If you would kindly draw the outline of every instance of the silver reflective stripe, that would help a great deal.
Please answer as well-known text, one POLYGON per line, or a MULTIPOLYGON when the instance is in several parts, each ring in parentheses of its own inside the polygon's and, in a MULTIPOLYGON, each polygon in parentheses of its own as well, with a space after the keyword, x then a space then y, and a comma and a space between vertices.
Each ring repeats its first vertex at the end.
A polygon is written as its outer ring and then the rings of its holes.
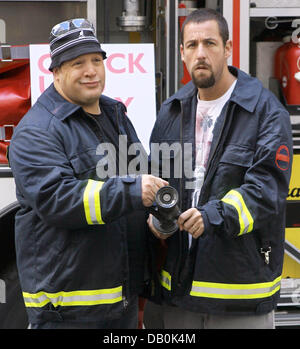
MULTIPOLYGON (((91 220, 93 224, 97 224, 96 210, 95 203, 95 192, 97 188, 98 184, 96 181, 93 181, 91 186, 88 199, 89 201, 90 212, 91 220)), ((99 194, 99 191, 98 192, 99 194)))
POLYGON ((78 295, 68 296, 50 297, 51 302, 54 306, 63 305, 63 306, 70 305, 92 305, 110 303, 115 302, 116 299, 120 298, 119 301, 123 300, 122 299, 122 292, 118 292, 114 293, 97 295, 90 295, 82 296, 78 295))
POLYGON ((100 195, 100 191, 104 182, 99 181, 89 180, 86 187, 84 191, 83 198, 85 214, 87 222, 91 225, 94 224, 104 224, 101 214, 100 195))
POLYGON ((50 302, 50 301, 46 295, 47 294, 40 294, 37 298, 33 296, 32 298, 31 295, 27 293, 23 293, 23 294, 25 305, 29 304, 33 304, 30 306, 35 307, 39 307, 43 306, 48 303, 50 302))
POLYGON ((280 283, 281 277, 279 277, 271 282, 264 283, 250 284, 228 284, 218 283, 200 282, 194 281, 192 287, 190 294, 191 296, 211 298, 230 299, 245 299, 264 298, 269 297, 279 291, 280 287, 280 283))
POLYGON ((114 288, 110 289, 95 290, 85 291, 78 291, 66 292, 62 291, 57 293, 48 293, 43 291, 33 294, 31 294, 23 291, 23 295, 26 307, 42 307, 48 303, 51 302, 55 307, 60 306, 89 306, 103 304, 107 304, 116 303, 122 301, 122 286, 114 288))
POLYGON ((226 198, 228 200, 236 201, 234 202, 239 206, 240 210, 241 217, 243 221, 244 225, 244 228, 242 232, 241 230, 241 234, 247 233, 248 229, 250 225, 250 222, 249 222, 247 217, 244 211, 243 212, 243 207, 241 203, 235 196, 231 195, 227 195, 226 198))
POLYGON ((238 191, 232 190, 220 201, 222 201, 233 206, 236 210, 238 214, 240 229, 239 235, 240 235, 251 232, 253 229, 253 219, 244 201, 242 196, 238 191))
POLYGON ((162 270, 161 273, 161 284, 162 286, 170 291, 171 289, 171 275, 167 272, 164 270, 162 270))

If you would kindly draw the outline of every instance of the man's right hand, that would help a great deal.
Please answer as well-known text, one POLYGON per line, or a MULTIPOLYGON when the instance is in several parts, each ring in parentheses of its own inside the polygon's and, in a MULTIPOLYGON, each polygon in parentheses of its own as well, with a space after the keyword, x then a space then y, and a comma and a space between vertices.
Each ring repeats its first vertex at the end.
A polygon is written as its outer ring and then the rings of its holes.
POLYGON ((155 200, 155 196, 157 192, 161 187, 166 186, 169 184, 167 181, 151 175, 142 175, 142 201, 144 206, 146 207, 150 207, 153 203, 155 200))
POLYGON ((152 214, 150 214, 147 221, 148 225, 150 229, 154 235, 155 236, 159 239, 160 239, 164 240, 173 235, 173 233, 169 234, 163 234, 161 233, 157 230, 155 228, 153 224, 153 218, 152 214))

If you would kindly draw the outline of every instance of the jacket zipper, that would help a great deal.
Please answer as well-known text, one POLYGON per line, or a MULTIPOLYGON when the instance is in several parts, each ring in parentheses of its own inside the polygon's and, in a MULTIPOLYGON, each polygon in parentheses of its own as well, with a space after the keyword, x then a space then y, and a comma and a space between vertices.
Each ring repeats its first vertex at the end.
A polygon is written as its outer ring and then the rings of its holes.
MULTIPOLYGON (((128 306, 129 302, 126 293, 127 287, 127 283, 125 279, 123 283, 124 292, 122 296, 123 306, 125 310, 129 307, 128 306)), ((118 131, 119 137, 121 134, 119 122, 119 118, 118 105, 115 105, 115 110, 117 122, 118 131)), ((127 242, 125 239, 124 244, 125 242, 125 246, 127 246, 127 242)), ((127 261, 128 263, 130 262, 128 261, 127 261)), ((129 256, 128 257, 129 259, 129 256)))
POLYGON ((119 117, 118 108, 116 104, 115 106, 115 110, 117 119, 117 123, 118 131, 119 135, 121 135, 119 123, 119 117))
MULTIPOLYGON (((184 249, 183 242, 183 236, 184 232, 178 231, 179 235, 179 253, 177 267, 175 270, 175 275, 177 275, 177 286, 181 288, 180 271, 182 262, 183 250, 184 249)), ((180 140, 181 148, 183 151, 183 115, 184 117, 183 108, 183 103, 180 99, 181 112, 180 125, 180 140)), ((183 165, 182 167, 182 171, 180 181, 180 208, 182 211, 183 205, 183 197, 184 193, 183 186, 183 165)))
MULTIPOLYGON (((183 105, 182 101, 180 101, 181 109, 180 130, 180 139, 181 149, 183 152, 183 105)), ((180 207, 182 210, 183 196, 183 170, 184 166, 182 166, 182 171, 180 181, 180 207)), ((184 162, 183 163, 184 165, 184 162)))
POLYGON ((89 113, 85 113, 89 119, 89 120, 93 121, 92 122, 95 126, 96 127, 91 127, 92 131, 93 131, 100 142, 102 142, 106 140, 102 138, 104 137, 103 136, 101 128, 98 123, 96 119, 91 115, 89 113))
MULTIPOLYGON (((127 309, 129 302, 127 297, 126 296, 126 292, 127 288, 126 285, 126 281, 125 279, 123 283, 124 291, 124 292, 122 296, 123 306, 125 310, 127 309)), ((115 111, 117 120, 118 134, 121 135, 120 129, 119 120, 118 106, 116 104, 115 107, 115 111)), ((127 247, 127 241, 124 241, 124 242, 127 247)), ((129 259, 129 256, 128 257, 129 259)), ((129 264, 129 261, 128 262, 129 264)))
MULTIPOLYGON (((93 116, 92 116, 88 113, 85 112, 89 119, 93 121, 93 122, 96 126, 99 131, 99 132, 94 131, 97 137, 100 141, 103 141, 102 136, 102 132, 101 128, 98 123, 97 120, 95 120, 93 116)), ((115 110, 117 122, 118 134, 121 135, 119 121, 119 115, 117 105, 115 105, 115 110)))
MULTIPOLYGON (((93 130, 99 140, 99 141, 103 141, 102 136, 102 132, 101 128, 96 120, 90 114, 86 113, 86 114, 88 117, 96 126, 98 130, 98 133, 94 128, 93 130)), ((127 298, 126 295, 126 282, 123 283, 123 288, 124 292, 122 296, 122 301, 124 309, 127 309, 129 303, 127 298)), ((115 110, 117 121, 118 132, 119 136, 121 134, 120 130, 119 119, 119 115, 117 105, 115 105, 115 110)), ((124 240, 125 246, 127 246, 127 242, 125 241, 124 240)))

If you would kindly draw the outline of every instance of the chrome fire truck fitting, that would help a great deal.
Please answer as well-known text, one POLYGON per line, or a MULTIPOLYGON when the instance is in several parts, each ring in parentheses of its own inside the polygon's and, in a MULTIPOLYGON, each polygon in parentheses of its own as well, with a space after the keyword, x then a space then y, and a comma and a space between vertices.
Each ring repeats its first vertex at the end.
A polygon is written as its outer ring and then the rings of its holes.
POLYGON ((118 17, 117 18, 117 25, 119 26, 120 30, 132 32, 138 31, 142 31, 145 29, 146 25, 146 16, 140 16, 139 7, 139 0, 123 0, 123 9, 122 16, 118 17))

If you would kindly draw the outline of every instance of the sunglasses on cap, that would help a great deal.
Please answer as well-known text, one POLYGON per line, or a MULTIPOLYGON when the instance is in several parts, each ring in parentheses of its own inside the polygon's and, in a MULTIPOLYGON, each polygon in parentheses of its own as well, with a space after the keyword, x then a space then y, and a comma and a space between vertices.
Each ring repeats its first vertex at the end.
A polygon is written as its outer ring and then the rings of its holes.
POLYGON ((52 28, 51 33, 54 37, 58 37, 62 35, 73 31, 74 30, 82 29, 92 31, 95 35, 95 31, 93 25, 87 19, 81 18, 76 18, 78 19, 73 19, 62 22, 56 25, 52 28))

